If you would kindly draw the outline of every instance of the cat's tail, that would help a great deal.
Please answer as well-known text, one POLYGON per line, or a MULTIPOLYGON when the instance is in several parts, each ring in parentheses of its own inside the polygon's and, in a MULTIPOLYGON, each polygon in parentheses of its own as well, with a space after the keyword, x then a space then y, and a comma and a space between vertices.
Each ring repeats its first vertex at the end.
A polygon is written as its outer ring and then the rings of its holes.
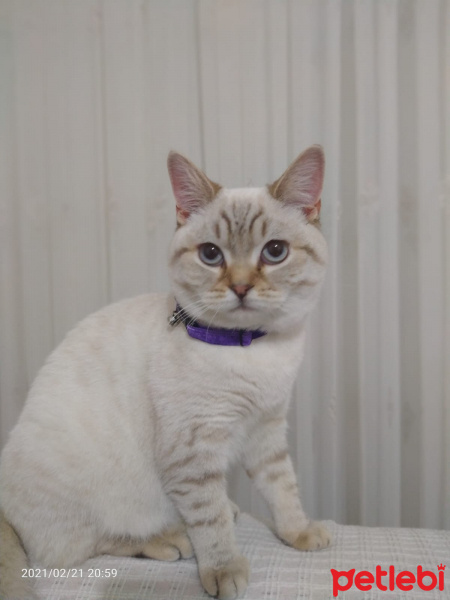
POLYGON ((28 568, 27 556, 18 535, 12 526, 6 519, 0 508, 0 600, 34 600, 37 598, 27 578, 22 577, 24 570, 28 568))

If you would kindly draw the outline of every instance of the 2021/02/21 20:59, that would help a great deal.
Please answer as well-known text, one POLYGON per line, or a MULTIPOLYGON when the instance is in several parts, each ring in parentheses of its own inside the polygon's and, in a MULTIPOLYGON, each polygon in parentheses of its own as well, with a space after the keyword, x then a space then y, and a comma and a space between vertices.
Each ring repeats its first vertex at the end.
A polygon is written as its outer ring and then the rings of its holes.
POLYGON ((89 569, 75 568, 68 569, 62 568, 61 569, 55 568, 48 569, 42 568, 24 568, 22 571, 22 578, 49 578, 54 577, 69 578, 73 577, 77 578, 81 578, 85 577, 90 578, 113 578, 117 577, 118 573, 117 569, 113 568, 107 568, 103 569, 97 568, 87 568, 89 569))

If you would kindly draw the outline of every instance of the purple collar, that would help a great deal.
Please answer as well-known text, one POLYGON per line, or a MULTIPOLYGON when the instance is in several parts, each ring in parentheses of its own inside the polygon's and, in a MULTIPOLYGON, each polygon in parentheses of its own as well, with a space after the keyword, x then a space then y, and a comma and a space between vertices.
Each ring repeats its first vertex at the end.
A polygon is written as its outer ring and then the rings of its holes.
POLYGON ((188 335, 193 338, 210 344, 226 346, 249 346, 253 340, 266 335, 266 331, 257 330, 214 328, 201 326, 188 315, 184 313, 183 309, 178 304, 172 315, 169 319, 169 323, 173 326, 177 325, 181 320, 185 324, 188 335))

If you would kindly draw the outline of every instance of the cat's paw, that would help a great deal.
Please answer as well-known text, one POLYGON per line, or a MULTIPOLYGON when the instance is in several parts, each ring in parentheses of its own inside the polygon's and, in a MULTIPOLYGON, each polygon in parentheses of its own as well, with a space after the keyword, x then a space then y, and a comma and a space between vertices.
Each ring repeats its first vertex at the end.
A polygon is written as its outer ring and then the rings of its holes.
POLYGON ((213 568, 209 567, 203 568, 199 568, 200 578, 206 592, 212 596, 216 597, 220 600, 234 600, 245 592, 248 584, 249 576, 249 565, 247 559, 242 556, 238 556, 219 568, 213 568))
POLYGON ((191 558, 194 554, 191 543, 184 526, 179 526, 167 530, 158 536, 152 537, 145 545, 142 552, 144 556, 155 559, 165 561, 175 561, 181 558, 186 559, 191 558))
POLYGON ((293 541, 289 542, 289 545, 299 550, 306 551, 312 551, 322 549, 328 547, 331 542, 331 535, 326 527, 322 523, 312 521, 307 528, 300 533, 293 541))

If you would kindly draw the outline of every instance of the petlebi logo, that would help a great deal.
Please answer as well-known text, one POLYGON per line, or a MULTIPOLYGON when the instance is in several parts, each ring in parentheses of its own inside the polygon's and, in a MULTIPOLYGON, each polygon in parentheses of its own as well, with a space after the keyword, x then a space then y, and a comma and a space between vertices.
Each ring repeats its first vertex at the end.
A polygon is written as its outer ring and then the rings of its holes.
POLYGON ((357 572, 354 568, 347 571, 338 571, 334 569, 330 569, 333 580, 333 596, 337 597, 340 591, 345 592, 354 586, 361 591, 369 591, 375 587, 382 591, 392 591, 397 590, 404 591, 408 591, 412 590, 415 583, 422 591, 429 591, 437 589, 444 592, 444 577, 446 565, 440 564, 437 567, 437 573, 430 570, 424 570, 420 564, 415 571, 404 571, 396 572, 395 567, 391 564, 387 570, 383 570, 381 566, 377 565, 375 570, 375 574, 369 571, 363 571, 357 572))

